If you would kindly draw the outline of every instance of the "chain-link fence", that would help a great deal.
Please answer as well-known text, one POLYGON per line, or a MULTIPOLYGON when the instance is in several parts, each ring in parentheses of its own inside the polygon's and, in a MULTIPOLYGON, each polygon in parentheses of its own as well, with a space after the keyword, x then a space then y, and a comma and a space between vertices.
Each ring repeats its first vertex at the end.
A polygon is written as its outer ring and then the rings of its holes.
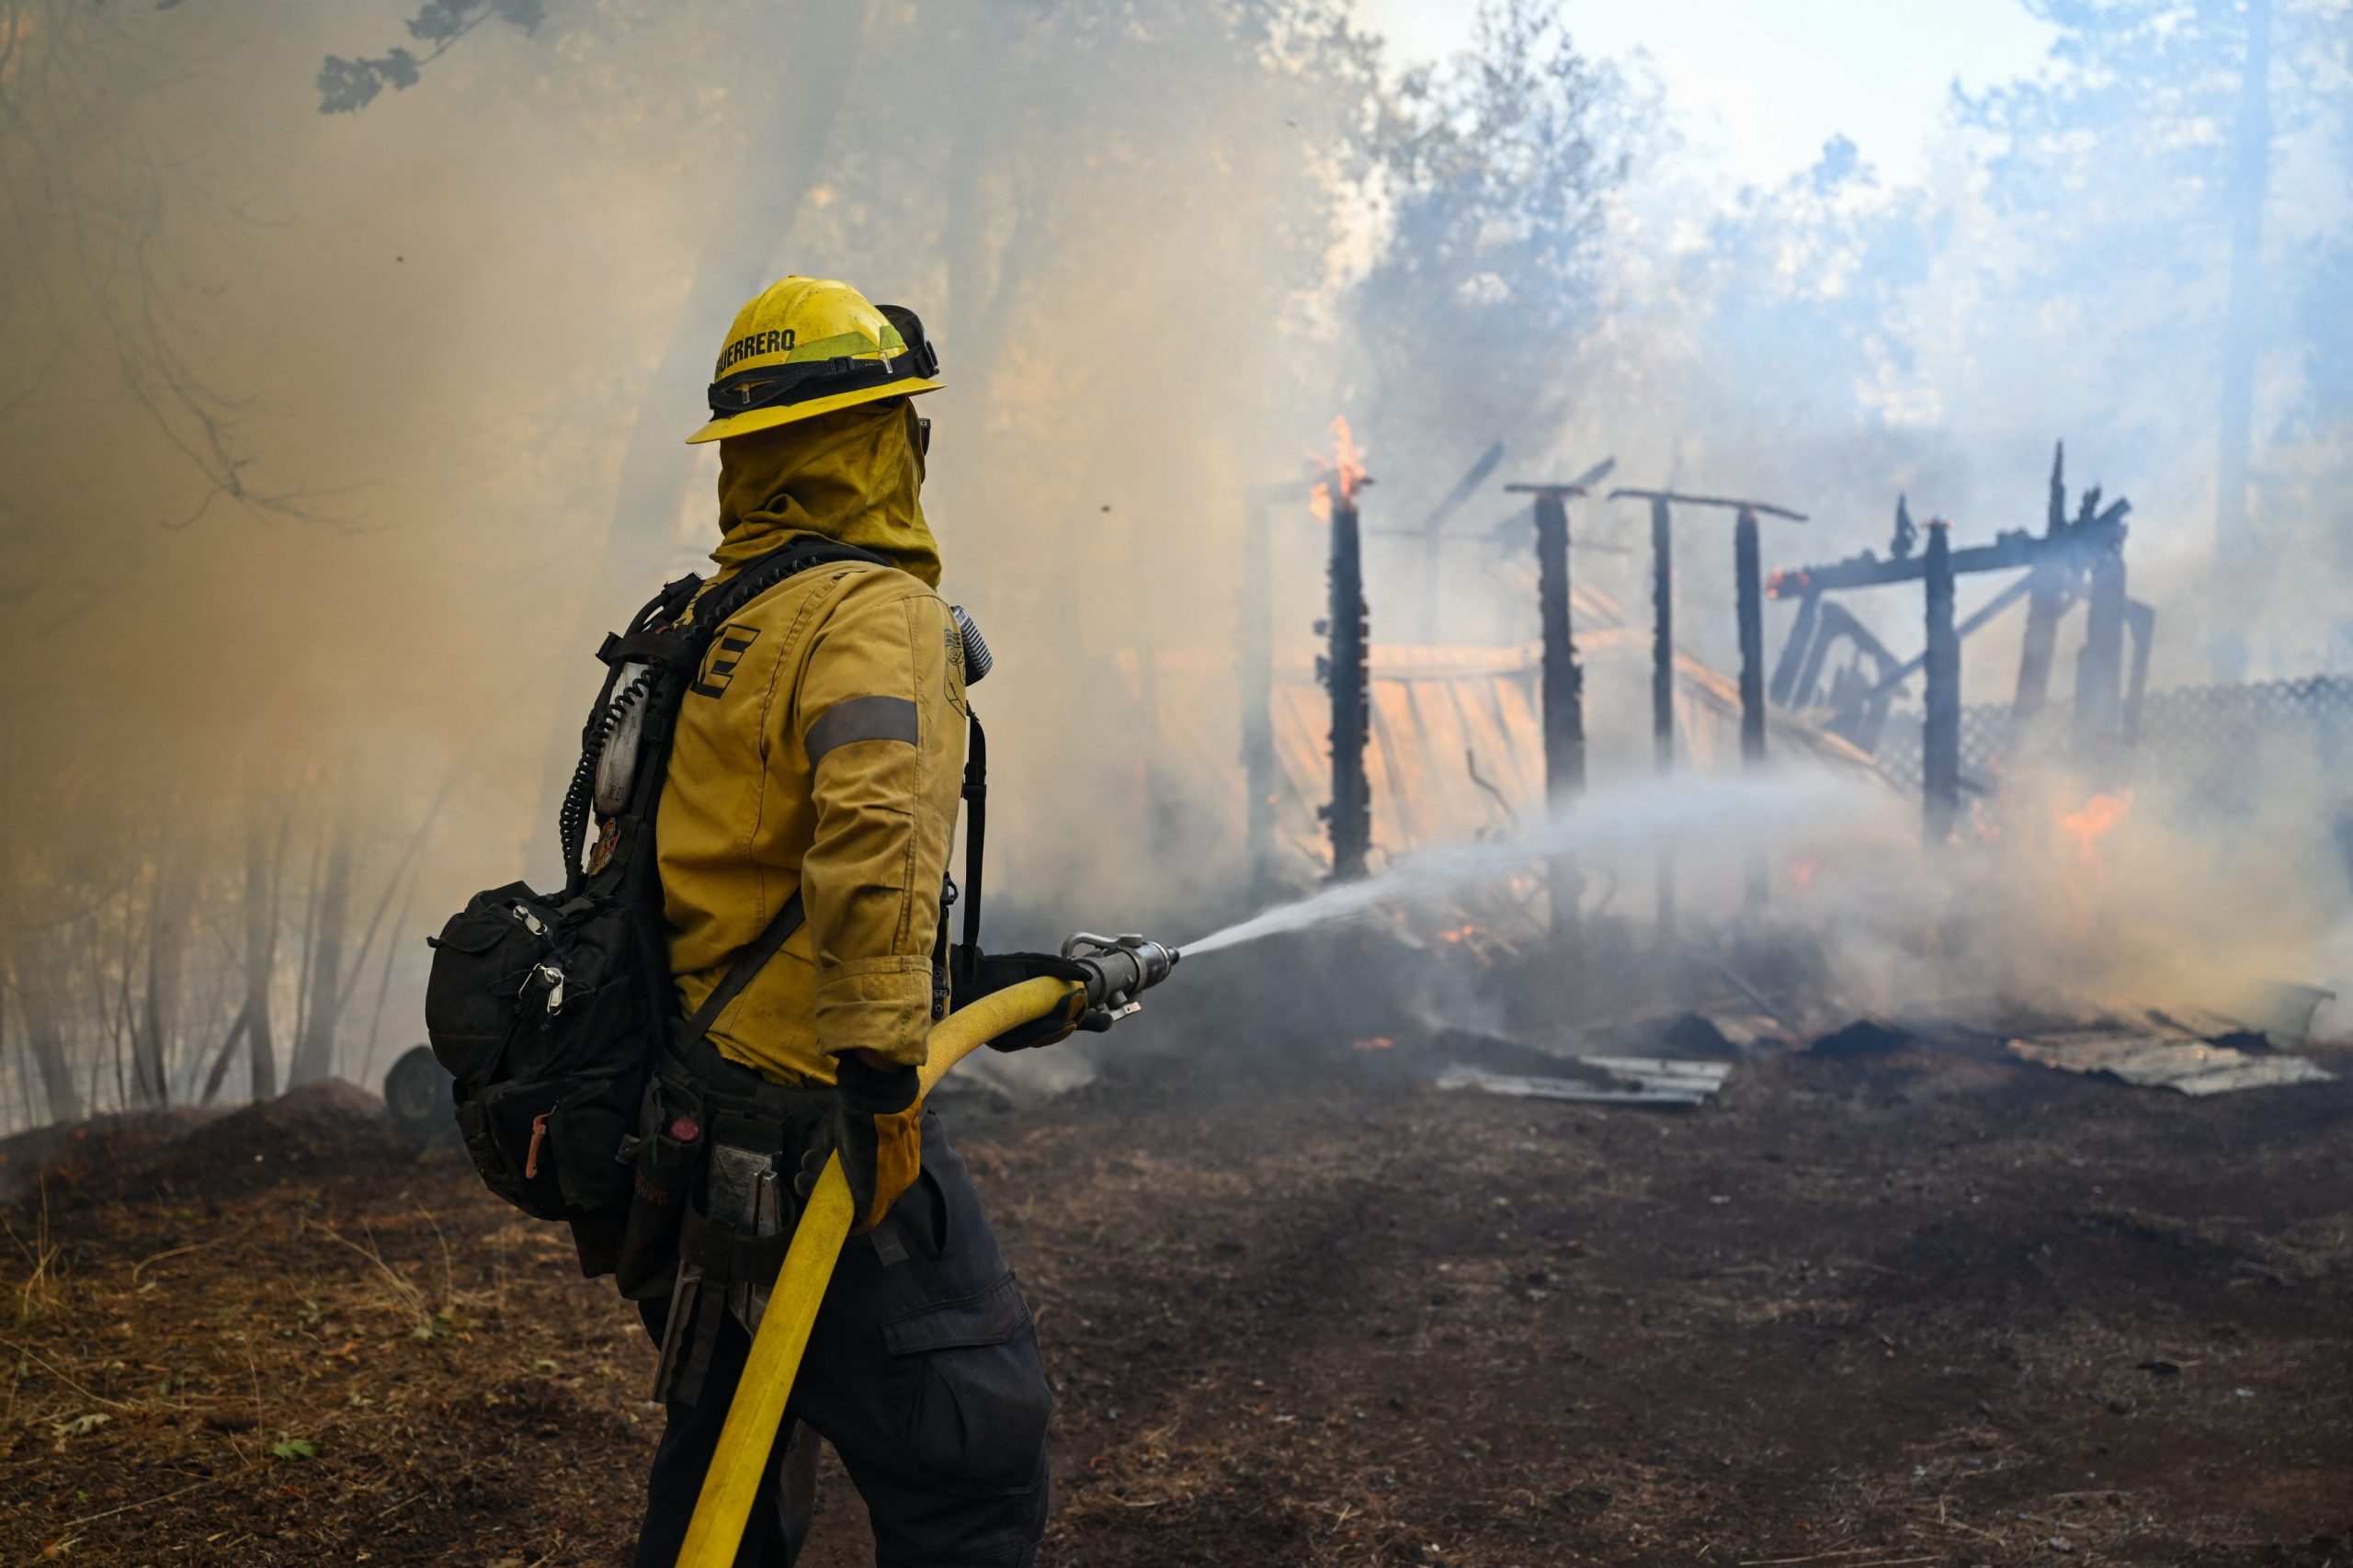
MULTIPOLYGON (((2353 761, 2353 676, 2330 676, 2246 684, 2186 687, 2149 695, 2144 700, 2120 770, 2122 781, 2186 805, 2222 811, 2244 810, 2283 768, 2333 775, 2353 761)), ((2015 735, 2008 704, 1967 707, 1961 713, 1961 751, 1964 778, 1987 787, 2001 778, 2015 735)), ((1876 758, 1881 771, 1911 790, 1921 784, 1921 720, 1917 713, 1891 718, 1876 758)), ((2038 723, 2038 733, 2064 739, 2072 728, 2072 709, 2063 704, 2047 709, 2038 723)))

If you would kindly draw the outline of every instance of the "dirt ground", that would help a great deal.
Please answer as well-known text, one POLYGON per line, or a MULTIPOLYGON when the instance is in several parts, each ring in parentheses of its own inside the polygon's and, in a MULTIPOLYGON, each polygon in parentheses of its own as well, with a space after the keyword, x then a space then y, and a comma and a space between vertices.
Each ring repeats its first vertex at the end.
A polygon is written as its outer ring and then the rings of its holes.
MULTIPOLYGON (((1430 1087, 1427 1057, 1338 1050, 1303 1072, 1114 1051, 1103 1083, 1019 1113, 962 1099, 949 1113, 1032 1302, 1058 1396, 1051 1563, 1102 1565, 1708 1563, 1866 1568, 1984 1563, 2353 1564, 2353 1082, 2195 1099, 1919 1051, 1858 1062, 1789 1056, 1743 1062, 1717 1101, 1683 1114, 1515 1101, 1430 1087)), ((9 1210, 0 1306, 10 1371, 0 1427, 0 1562, 556 1565, 624 1562, 659 1412, 643 1402, 653 1357, 608 1284, 579 1281, 563 1233, 512 1218, 452 1155, 412 1156, 370 1120, 363 1096, 338 1089, 199 1123, 113 1122, 52 1142, 47 1194, 9 1210)), ((813 1562, 865 1561, 856 1496, 829 1475, 813 1562)))

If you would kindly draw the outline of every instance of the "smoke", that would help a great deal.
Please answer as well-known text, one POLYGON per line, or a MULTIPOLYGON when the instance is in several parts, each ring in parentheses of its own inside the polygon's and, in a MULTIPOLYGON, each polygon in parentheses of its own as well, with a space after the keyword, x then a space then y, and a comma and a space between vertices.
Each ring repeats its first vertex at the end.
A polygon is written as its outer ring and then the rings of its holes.
MULTIPOLYGON (((25 0, 6 18, 57 49, 14 53, 0 87, 46 134, 9 143, 11 187, 53 197, 17 207, 0 278, 7 603, 0 719, 11 739, 0 957, 15 1003, 0 1044, 63 1035, 77 1107, 138 1096, 131 1058, 162 1062, 171 1098, 194 1097, 219 1062, 235 1095, 248 1070, 227 1042, 252 955, 242 915, 261 890, 278 1046, 323 1017, 348 1074, 369 1081, 415 1037, 424 934, 476 887, 555 873, 549 783, 596 687, 595 640, 716 543, 710 451, 687 449, 710 356, 739 301, 787 270, 840 277, 923 313, 944 354, 928 499, 955 597, 974 608, 1001 657, 979 700, 995 736, 991 886, 1040 904, 1085 885, 1118 905, 1167 897, 1173 863, 1201 891, 1232 873, 1211 815, 1159 781, 1167 756, 1233 733, 1231 687, 1213 682, 1184 744, 1162 735, 1152 704, 1158 660, 1230 647, 1240 493, 1329 419, 1283 339, 1323 280, 1370 62, 1365 45, 1314 6, 935 8, 881 3, 788 14, 763 4, 553 7, 536 30, 484 27, 355 112, 320 115, 314 79, 325 56, 383 58, 414 5, 285 12, 236 4, 89 15, 25 0), (93 91, 109 105, 102 138, 71 101, 93 91)), ((19 1051, 0 1119, 39 1118, 63 1102, 19 1051)))
MULTIPOLYGON (((2323 51, 2329 5, 2285 6, 2268 258, 2280 308, 2256 322, 2256 550, 2212 549, 2216 336, 2182 349, 2184 310, 2206 334, 2228 290, 2214 171, 2134 192, 2003 172, 2052 148, 1983 106, 1957 105, 1951 141, 1919 186, 1881 186, 1862 148, 1727 209, 1669 139, 1640 63, 1586 59, 1540 5, 1508 6, 1486 35, 1505 70, 1463 62, 1401 83, 1338 12, 1313 0, 1132 1, 1090 7, 582 4, 471 33, 354 113, 317 113, 322 61, 384 57, 416 6, 82 7, 0 0, 25 47, 0 64, 12 212, 0 249, 0 817, 1 1122, 134 1098, 134 1057, 153 1056, 176 1099, 249 1081, 233 1034, 258 961, 281 1055, 322 1023, 346 1073, 368 1080, 415 1037, 424 934, 474 888, 554 870, 550 788, 596 683, 595 639, 713 544, 711 454, 684 449, 710 354, 739 301, 787 270, 836 276, 922 313, 944 356, 927 497, 949 576, 1000 654, 976 700, 992 726, 992 937, 1226 920, 1243 897, 1236 604, 1248 529, 1267 530, 1278 663, 1305 668, 1323 607, 1321 538, 1302 506, 1251 509, 1350 415, 1378 483, 1363 498, 1373 641, 1515 644, 1535 633, 1531 554, 1495 483, 1563 478, 1614 453, 1618 479, 1756 494, 1815 514, 1768 530, 1768 566, 1881 548, 1896 491, 1972 542, 2038 522, 2052 439, 2067 436, 2075 474, 2133 497, 2133 593, 2161 607, 2157 684, 2209 676, 2216 637, 2239 635, 2248 661, 2320 662, 2340 620, 2349 390, 2341 349, 2347 145, 2344 61, 2323 51), (1436 547, 1401 540, 1495 439, 1507 457, 1436 547), (2119 241, 2177 231, 2177 254, 2119 241)), ((2147 973, 2277 969, 2345 921, 2314 835, 2338 803, 2324 776, 2301 774, 2227 841, 2137 801, 2086 926, 2120 986, 2147 973), (2263 904, 2284 868, 2299 895, 2263 904)), ((1835 844, 1804 899, 1874 995, 1935 983, 1908 937, 1950 913, 1907 886, 1909 829, 1890 825, 1849 878, 1835 844)), ((2052 945, 2001 933, 2053 930, 2085 874, 2006 838, 1970 898, 1977 956, 2025 982, 2052 945)), ((1649 767, 1640 661, 1592 656, 1593 821, 1608 823, 1649 767)), ((1678 625, 1690 652, 1730 664, 1729 545, 1713 519, 1679 522, 1678 625)), ((1579 585, 1645 605, 1639 510, 1575 506, 1579 585)), ((2211 107, 2187 87, 2154 108, 2067 99, 2063 145, 2130 131, 2140 147, 2211 107)), ((1998 625, 1968 647, 1971 699, 2001 696, 2016 635, 1998 625)), ((1898 593, 1856 606, 1899 650, 1917 643, 1915 605, 1898 593)), ((1699 782, 1654 807, 1712 842, 1699 782)))
POLYGON ((2162 793, 2127 789, 2094 792, 2050 779, 2002 801, 1998 819, 1985 808, 1959 842, 1931 851, 1895 831, 1859 835, 1828 850, 1777 894, 1778 916, 1817 935, 1828 963, 1827 999, 1843 1007, 1901 1017, 1949 1013, 1982 1020, 2113 1014, 2131 1017, 2152 1008, 2258 1019, 2263 991, 2282 983, 2343 983, 2344 870, 2325 828, 2342 804, 2314 779, 2280 776, 2255 816, 2228 825, 2169 810, 2162 793))
MULTIPOLYGON (((2087 488, 2131 499, 2130 594, 2155 609, 2152 689, 2353 668, 2342 522, 2353 488, 2353 392, 2342 373, 2342 313, 2314 311, 2353 262, 2353 38, 2342 4, 2275 4, 2268 66, 2249 48, 2249 18, 2264 7, 2228 5, 2070 15, 2060 48, 2032 79, 1954 92, 1946 130, 1916 180, 1890 181, 1847 139, 1828 143, 1815 167, 1725 202, 1710 175, 1642 111, 1646 88, 1639 60, 1586 76, 1585 126, 1629 161, 1623 179, 1593 187, 1557 182, 1518 194, 1521 224, 1481 230, 1506 240, 1597 213, 1600 238, 1548 279, 1571 293, 1526 320, 1558 369, 1498 478, 1563 479, 1606 454, 1614 480, 1776 501, 1812 515, 1805 524, 1765 521, 1768 569, 1888 554, 1898 495, 1916 519, 1950 518, 1958 548, 2040 530, 2055 441, 2066 442, 2070 510, 2087 488), (2228 473, 2233 377, 2248 378, 2244 524, 2232 524, 2228 473)), ((2057 823, 2120 779, 2017 759, 1999 772, 1978 771, 1974 821, 1963 842, 1932 858, 1905 812, 1777 886, 1773 918, 1817 937, 1857 1006, 1901 1009, 1966 993, 2228 1007, 2254 981, 2346 974, 2347 791, 2303 741, 2258 752, 2252 722, 2216 714, 2207 740, 2225 753, 2247 724, 2223 797, 2164 776, 2160 751, 2135 781, 2134 802, 2088 861, 2057 823)), ((1507 432, 1492 395, 1432 396, 1406 428, 1370 417, 1358 426, 1381 485, 1367 494, 1374 642, 1415 635, 1434 563, 1445 574, 1444 636, 1522 643, 1537 634, 1530 534, 1440 555, 1401 541, 1381 550, 1383 526, 1408 528, 1490 439, 1507 432)), ((1586 620, 1588 747, 1597 790, 1648 773, 1645 667, 1586 620)), ((1677 642, 1721 670, 1735 664, 1726 516, 1681 512, 1676 523, 1677 642)), ((1647 609, 1645 517, 1638 504, 1573 504, 1573 575, 1639 617, 1647 609)), ((2016 609, 1965 644, 1963 698, 1972 705, 2006 704, 2016 689, 2023 616, 2016 609)), ((1403 204, 1395 241, 1423 248, 1375 273, 1461 290, 1478 247, 1415 229, 1433 209, 1403 204)), ((1922 645, 1917 585, 1844 597, 1901 661, 1922 645)), ((2051 689, 2069 691, 2082 610, 2065 621, 2051 689)), ((2008 574, 1961 579, 1964 619, 2011 582, 2008 574)), ((1481 353, 1437 358, 1431 384, 1475 381, 1481 353)), ((1890 735, 1917 727, 1917 677, 1901 693, 1890 735)), ((1769 649, 1791 633, 1792 608, 1768 606, 1769 649)), ((1447 320, 1446 299, 1427 288, 1413 302, 1428 320, 1447 320)), ((1490 503, 1457 523, 1471 534, 1490 519, 1490 503)))

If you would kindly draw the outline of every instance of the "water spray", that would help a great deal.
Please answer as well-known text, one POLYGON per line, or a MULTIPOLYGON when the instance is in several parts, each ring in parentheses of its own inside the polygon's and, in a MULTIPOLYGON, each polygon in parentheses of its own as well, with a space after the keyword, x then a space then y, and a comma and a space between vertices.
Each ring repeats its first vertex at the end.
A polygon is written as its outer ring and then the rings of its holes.
POLYGON ((1197 957, 1279 935, 1357 918, 1389 905, 1430 902, 1552 856, 1647 849, 1666 842, 1704 849, 1714 844, 1727 853, 1753 847, 1765 838, 1812 831, 1887 808, 1886 794, 1836 777, 1779 777, 1735 779, 1681 778, 1667 784, 1645 782, 1598 792, 1539 822, 1533 832, 1515 839, 1434 846, 1400 859, 1377 876, 1332 885, 1307 898, 1272 908, 1183 945, 1183 952, 1197 957))

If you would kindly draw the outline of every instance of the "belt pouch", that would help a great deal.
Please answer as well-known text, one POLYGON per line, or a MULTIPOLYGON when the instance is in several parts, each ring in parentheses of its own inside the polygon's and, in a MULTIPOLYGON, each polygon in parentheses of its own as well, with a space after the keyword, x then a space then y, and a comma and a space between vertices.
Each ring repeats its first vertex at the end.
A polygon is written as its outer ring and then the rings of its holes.
POLYGON ((620 1250, 617 1281, 626 1300, 647 1300, 667 1292, 676 1262, 679 1229, 706 1145, 701 1128, 690 1118, 681 1115, 654 1129, 643 1139, 636 1157, 632 1198, 620 1250))

